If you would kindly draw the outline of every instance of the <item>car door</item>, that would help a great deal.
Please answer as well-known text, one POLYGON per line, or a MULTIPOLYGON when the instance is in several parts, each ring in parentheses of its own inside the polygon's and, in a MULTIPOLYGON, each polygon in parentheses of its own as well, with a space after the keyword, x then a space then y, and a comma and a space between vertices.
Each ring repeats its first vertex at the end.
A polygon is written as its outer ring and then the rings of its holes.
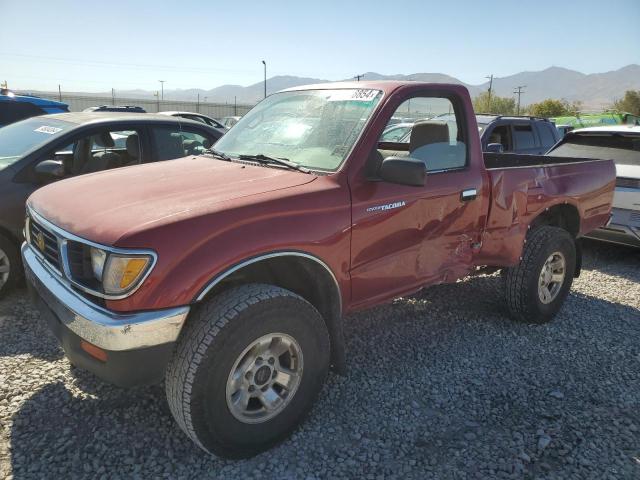
POLYGON ((373 178, 354 180, 352 188, 352 253, 351 262, 352 296, 354 304, 374 302, 416 289, 423 285, 459 278, 469 271, 484 219, 483 171, 477 166, 481 159, 471 162, 468 138, 470 127, 465 121, 466 116, 462 102, 455 97, 450 98, 429 96, 428 91, 407 99, 398 107, 398 112, 413 116, 415 120, 409 143, 378 143, 378 149, 371 154, 381 163, 383 157, 404 155, 422 160, 427 170, 426 185, 417 187, 395 184, 373 178), (455 116, 451 121, 424 120, 434 114, 450 112, 455 110, 455 116))

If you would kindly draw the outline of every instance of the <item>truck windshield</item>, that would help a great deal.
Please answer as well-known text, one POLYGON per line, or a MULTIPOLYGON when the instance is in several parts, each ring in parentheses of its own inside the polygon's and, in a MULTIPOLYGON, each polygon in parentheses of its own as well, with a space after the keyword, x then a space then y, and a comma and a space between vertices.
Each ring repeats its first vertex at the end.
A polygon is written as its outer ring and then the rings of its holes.
POLYGON ((334 89, 332 90, 310 90, 282 92, 270 96, 256 106, 216 143, 215 149, 233 158, 250 155, 261 155, 286 159, 297 164, 314 170, 335 171, 345 159, 366 124, 383 94, 378 90, 362 89, 334 89))
POLYGON ((70 123, 50 118, 44 116, 31 118, 11 124, 7 126, 0 128, 0 171, 16 162, 25 154, 37 147, 61 135, 75 125, 70 123))
POLYGON ((549 153, 551 156, 585 158, 612 160, 617 164, 622 165, 633 165, 640 166, 640 135, 618 134, 568 134, 560 145, 549 153))

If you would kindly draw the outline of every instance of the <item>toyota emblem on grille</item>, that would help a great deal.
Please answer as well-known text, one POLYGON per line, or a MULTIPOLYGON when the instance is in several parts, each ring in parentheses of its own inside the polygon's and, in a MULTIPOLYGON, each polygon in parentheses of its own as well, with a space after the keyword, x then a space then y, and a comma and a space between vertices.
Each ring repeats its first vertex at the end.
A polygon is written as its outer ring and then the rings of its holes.
POLYGON ((37 232, 35 235, 35 243, 39 250, 44 253, 45 249, 45 240, 44 236, 42 232, 37 232))

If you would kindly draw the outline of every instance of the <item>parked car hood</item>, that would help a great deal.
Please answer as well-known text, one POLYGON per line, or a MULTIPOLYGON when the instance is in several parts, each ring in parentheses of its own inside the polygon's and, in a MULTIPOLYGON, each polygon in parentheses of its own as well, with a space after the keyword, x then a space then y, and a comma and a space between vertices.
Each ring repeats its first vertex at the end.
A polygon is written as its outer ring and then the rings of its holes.
POLYGON ((135 233, 151 227, 181 219, 205 215, 231 206, 229 202, 240 198, 293 187, 313 181, 317 176, 293 171, 223 161, 207 157, 189 157, 182 159, 116 169, 77 177, 52 184, 33 193, 28 201, 29 206, 46 219, 61 228, 83 238, 112 246, 125 235, 135 233))

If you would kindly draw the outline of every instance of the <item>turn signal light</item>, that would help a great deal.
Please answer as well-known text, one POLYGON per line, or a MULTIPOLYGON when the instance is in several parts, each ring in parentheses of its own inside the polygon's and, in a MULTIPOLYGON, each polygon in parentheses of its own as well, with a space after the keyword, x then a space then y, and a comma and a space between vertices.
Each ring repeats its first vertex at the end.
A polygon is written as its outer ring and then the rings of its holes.
POLYGON ((102 362, 106 362, 108 357, 107 352, 96 346, 81 339, 80 343, 80 347, 87 353, 91 356, 102 362))

